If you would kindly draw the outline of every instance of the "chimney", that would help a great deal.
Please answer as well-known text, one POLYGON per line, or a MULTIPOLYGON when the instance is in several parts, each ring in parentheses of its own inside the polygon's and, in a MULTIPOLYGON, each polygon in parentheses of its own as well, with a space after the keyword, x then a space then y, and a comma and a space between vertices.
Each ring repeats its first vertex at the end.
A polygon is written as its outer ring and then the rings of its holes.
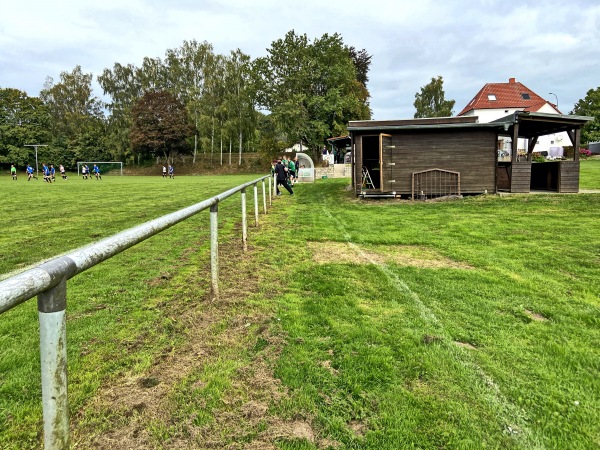
POLYGON ((514 84, 515 82, 515 78, 509 78, 509 84, 514 84))

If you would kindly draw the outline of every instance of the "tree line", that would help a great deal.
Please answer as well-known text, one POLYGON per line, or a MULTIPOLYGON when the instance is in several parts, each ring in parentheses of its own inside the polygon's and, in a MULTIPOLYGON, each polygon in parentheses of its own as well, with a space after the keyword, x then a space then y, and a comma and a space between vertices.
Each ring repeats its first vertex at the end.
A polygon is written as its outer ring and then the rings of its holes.
POLYGON ((345 134, 347 121, 371 119, 367 85, 371 54, 345 44, 340 34, 326 34, 313 40, 292 30, 271 44, 266 56, 253 59, 238 48, 225 55, 217 54, 209 42, 185 41, 180 47, 166 50, 164 57, 144 58, 141 65, 115 63, 112 68, 105 69, 96 79, 108 101, 102 100, 92 92, 93 74, 84 72, 80 66, 61 73, 57 81, 48 77, 38 97, 32 97, 15 88, 0 88, 0 161, 22 165, 32 161, 32 149, 24 144, 48 144, 39 150, 42 158, 72 166, 80 160, 111 160, 129 163, 140 163, 158 157, 171 160, 176 155, 188 155, 194 163, 199 153, 211 154, 217 164, 241 164, 242 153, 260 151, 270 155, 301 141, 308 151, 318 152, 329 137, 345 134))

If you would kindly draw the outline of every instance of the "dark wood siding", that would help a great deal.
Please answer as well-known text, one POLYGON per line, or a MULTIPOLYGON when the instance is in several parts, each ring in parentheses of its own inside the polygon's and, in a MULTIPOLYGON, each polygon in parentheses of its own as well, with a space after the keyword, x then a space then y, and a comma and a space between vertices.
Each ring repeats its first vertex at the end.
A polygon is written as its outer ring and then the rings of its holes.
POLYGON ((394 190, 399 194, 412 194, 412 173, 436 168, 445 170, 461 172, 461 193, 482 193, 486 190, 491 193, 495 192, 496 150, 496 135, 494 131, 480 130, 446 130, 421 132, 412 130, 394 134, 392 140, 394 147, 392 174, 394 190))
POLYGON ((579 181, 580 165, 579 161, 561 161, 560 164, 559 188, 559 192, 566 193, 579 193, 579 181))
POLYGON ((530 193, 531 173, 531 162, 522 161, 513 163, 511 167, 511 187, 510 192, 517 193, 530 193))

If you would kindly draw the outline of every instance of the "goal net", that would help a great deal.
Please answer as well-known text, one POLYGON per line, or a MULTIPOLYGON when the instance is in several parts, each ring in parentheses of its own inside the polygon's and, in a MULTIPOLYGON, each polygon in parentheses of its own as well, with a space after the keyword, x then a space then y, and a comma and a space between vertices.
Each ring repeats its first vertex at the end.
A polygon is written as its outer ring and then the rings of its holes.
POLYGON ((81 167, 86 164, 89 168, 90 173, 88 174, 93 174, 92 169, 94 165, 97 165, 100 170, 100 174, 113 173, 118 172, 122 177, 123 173, 123 162, 95 162, 91 161, 91 162, 82 161, 77 163, 77 176, 80 176, 81 172, 81 167))

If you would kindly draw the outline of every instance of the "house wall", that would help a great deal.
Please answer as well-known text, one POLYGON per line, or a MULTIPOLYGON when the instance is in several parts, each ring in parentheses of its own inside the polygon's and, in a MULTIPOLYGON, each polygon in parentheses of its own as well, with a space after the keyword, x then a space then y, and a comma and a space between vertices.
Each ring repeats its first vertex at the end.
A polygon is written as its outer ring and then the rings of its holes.
MULTIPOLYGON (((386 133, 392 135, 392 144, 391 159, 394 164, 391 168, 391 178, 395 180, 392 189, 398 194, 404 194, 408 195, 412 193, 412 173, 432 169, 440 169, 461 172, 461 193, 471 193, 496 192, 496 154, 497 136, 495 131, 487 130, 461 129, 460 130, 416 130, 390 131, 386 133)), ((363 150, 362 145, 362 135, 372 135, 376 133, 355 132, 354 137, 356 161, 355 174, 357 180, 361 180, 363 150)), ((357 194, 361 192, 361 184, 357 182, 357 194)))
MULTIPOLYGON (((553 134, 539 137, 533 152, 540 152, 545 151, 549 153, 557 153, 550 147, 561 147, 573 145, 570 140, 567 133, 561 133, 553 134)), ((488 123, 514 113, 523 109, 515 108, 507 108, 505 109, 480 109, 471 111, 465 115, 473 115, 478 117, 480 123, 488 123)), ((510 137, 506 136, 499 137, 503 141, 500 150, 504 150, 510 153, 512 146, 510 137)), ((546 104, 536 112, 551 114, 557 114, 556 110, 548 104, 546 104)), ((518 149, 528 152, 528 143, 526 139, 519 139, 518 144, 518 149)), ((504 159, 510 161, 510 157, 504 159)))

